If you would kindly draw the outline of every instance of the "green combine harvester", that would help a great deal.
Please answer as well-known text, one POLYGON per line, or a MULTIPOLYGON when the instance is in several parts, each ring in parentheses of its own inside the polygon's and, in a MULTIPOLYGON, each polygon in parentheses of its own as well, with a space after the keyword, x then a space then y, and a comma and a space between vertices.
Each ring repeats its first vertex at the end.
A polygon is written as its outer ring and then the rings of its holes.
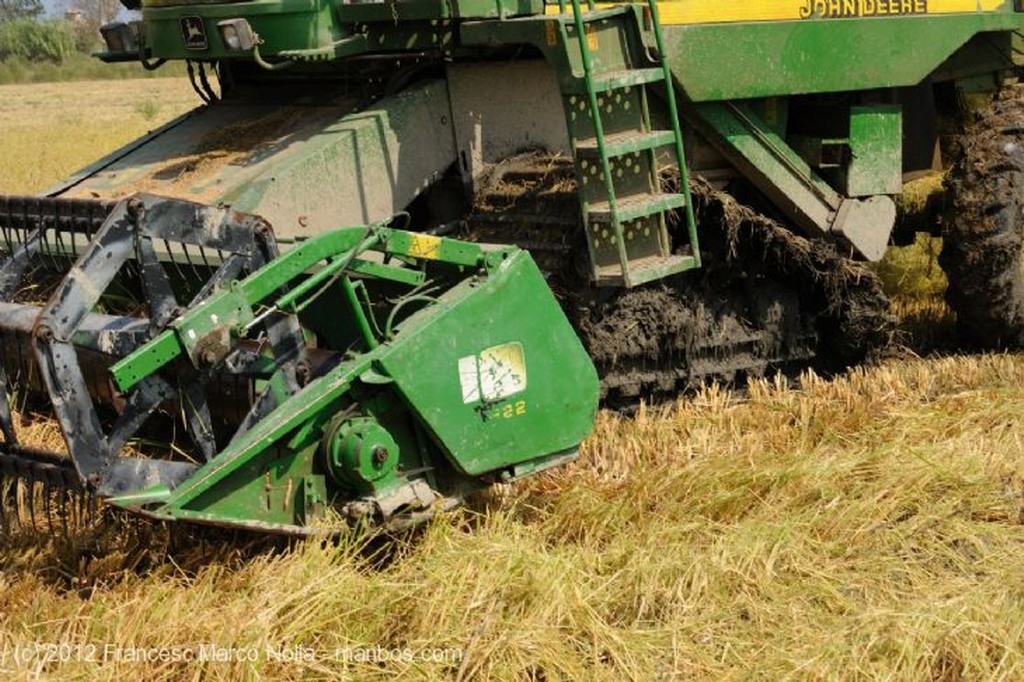
POLYGON ((1009 0, 652 0, 640 5, 533 0, 121 0, 142 18, 103 26, 104 62, 140 61, 147 70, 184 60, 202 105, 35 197, 0 197, 0 473, 38 487, 96 495, 112 505, 152 517, 291 534, 333 532, 355 525, 394 527, 420 521, 494 482, 510 481, 570 461, 590 429, 599 403, 617 407, 674 396, 710 381, 731 382, 810 367, 833 371, 861 362, 889 342, 893 326, 887 300, 867 265, 923 228, 946 237, 943 262, 965 340, 987 347, 1024 343, 1024 92, 1015 85, 1024 6, 1009 0), (61 426, 67 451, 40 451, 20 441, 11 395, 30 408, 41 397, 61 426), (909 219, 897 208, 906 180, 948 168, 941 219, 909 219))

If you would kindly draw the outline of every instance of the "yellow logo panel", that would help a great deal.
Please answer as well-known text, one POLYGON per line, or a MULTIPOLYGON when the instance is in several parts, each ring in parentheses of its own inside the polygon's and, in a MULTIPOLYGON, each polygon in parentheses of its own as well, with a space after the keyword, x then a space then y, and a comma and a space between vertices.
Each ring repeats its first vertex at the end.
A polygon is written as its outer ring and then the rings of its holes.
MULTIPOLYGON (((662 0, 658 5, 661 22, 665 24, 691 24, 855 18, 865 18, 986 12, 998 11, 1006 5, 1006 0, 735 0, 728 2, 717 0, 662 0)), ((548 5, 548 13, 558 13, 557 5, 548 5)), ((602 3, 602 6, 610 6, 615 3, 602 3)))

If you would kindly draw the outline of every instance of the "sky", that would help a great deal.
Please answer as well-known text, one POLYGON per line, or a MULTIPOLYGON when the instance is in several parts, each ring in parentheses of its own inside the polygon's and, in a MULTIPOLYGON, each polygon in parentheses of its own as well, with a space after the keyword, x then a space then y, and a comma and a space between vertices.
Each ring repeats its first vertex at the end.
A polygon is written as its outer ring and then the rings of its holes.
MULTIPOLYGON (((42 0, 44 8, 44 16, 58 18, 63 16, 66 9, 70 3, 70 0, 42 0)), ((126 21, 130 18, 138 18, 138 15, 131 14, 128 10, 121 8, 121 12, 118 16, 118 20, 126 21)))
POLYGON ((45 10, 47 16, 58 16, 62 14, 66 5, 65 0, 42 0, 45 10))

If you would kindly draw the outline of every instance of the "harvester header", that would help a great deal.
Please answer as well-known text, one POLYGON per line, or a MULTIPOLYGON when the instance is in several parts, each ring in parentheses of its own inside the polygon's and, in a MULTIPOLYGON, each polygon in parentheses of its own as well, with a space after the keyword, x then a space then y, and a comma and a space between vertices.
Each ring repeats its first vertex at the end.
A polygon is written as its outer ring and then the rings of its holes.
POLYGON ((86 242, 44 305, 3 303, 0 327, 22 356, 21 381, 42 382, 66 439, 70 458, 22 449, 6 398, 2 396, 2 468, 50 483, 54 466, 73 468, 83 483, 110 502, 151 516, 290 533, 337 530, 353 523, 400 525, 432 514, 488 482, 513 479, 572 458, 597 409, 597 379, 592 365, 527 252, 511 247, 492 248, 375 225, 329 230, 280 255, 269 225, 254 216, 140 194, 117 203, 95 233, 78 233, 72 224, 48 225, 29 234, 0 269, 9 299, 30 268, 53 264, 44 244, 86 242), (138 445, 155 423, 177 416, 188 426, 194 458, 167 451, 157 455, 138 445), (131 277, 139 278, 148 300, 149 319, 108 313, 114 292, 131 277), (210 268, 198 289, 178 268, 197 259, 210 268))

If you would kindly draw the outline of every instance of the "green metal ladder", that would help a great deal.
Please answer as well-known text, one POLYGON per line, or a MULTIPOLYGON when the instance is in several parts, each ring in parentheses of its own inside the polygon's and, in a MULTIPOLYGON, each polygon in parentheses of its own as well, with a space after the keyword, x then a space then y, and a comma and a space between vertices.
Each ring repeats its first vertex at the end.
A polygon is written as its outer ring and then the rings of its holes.
POLYGON ((690 194, 682 134, 670 70, 663 57, 665 49, 656 0, 648 0, 642 11, 644 22, 653 28, 658 57, 654 67, 637 65, 650 59, 641 45, 639 10, 630 5, 597 10, 594 0, 588 0, 585 12, 579 0, 571 0, 572 16, 566 16, 566 0, 559 0, 559 21, 566 48, 572 43, 567 30, 574 27, 583 75, 562 91, 594 281, 597 286, 634 286, 701 266, 701 259, 690 194), (664 85, 671 127, 661 131, 652 128, 647 87, 658 84, 664 85), (681 185, 677 193, 662 193, 658 151, 671 148, 678 163, 681 185), (667 227, 668 213, 683 208, 688 242, 674 253, 667 227))

